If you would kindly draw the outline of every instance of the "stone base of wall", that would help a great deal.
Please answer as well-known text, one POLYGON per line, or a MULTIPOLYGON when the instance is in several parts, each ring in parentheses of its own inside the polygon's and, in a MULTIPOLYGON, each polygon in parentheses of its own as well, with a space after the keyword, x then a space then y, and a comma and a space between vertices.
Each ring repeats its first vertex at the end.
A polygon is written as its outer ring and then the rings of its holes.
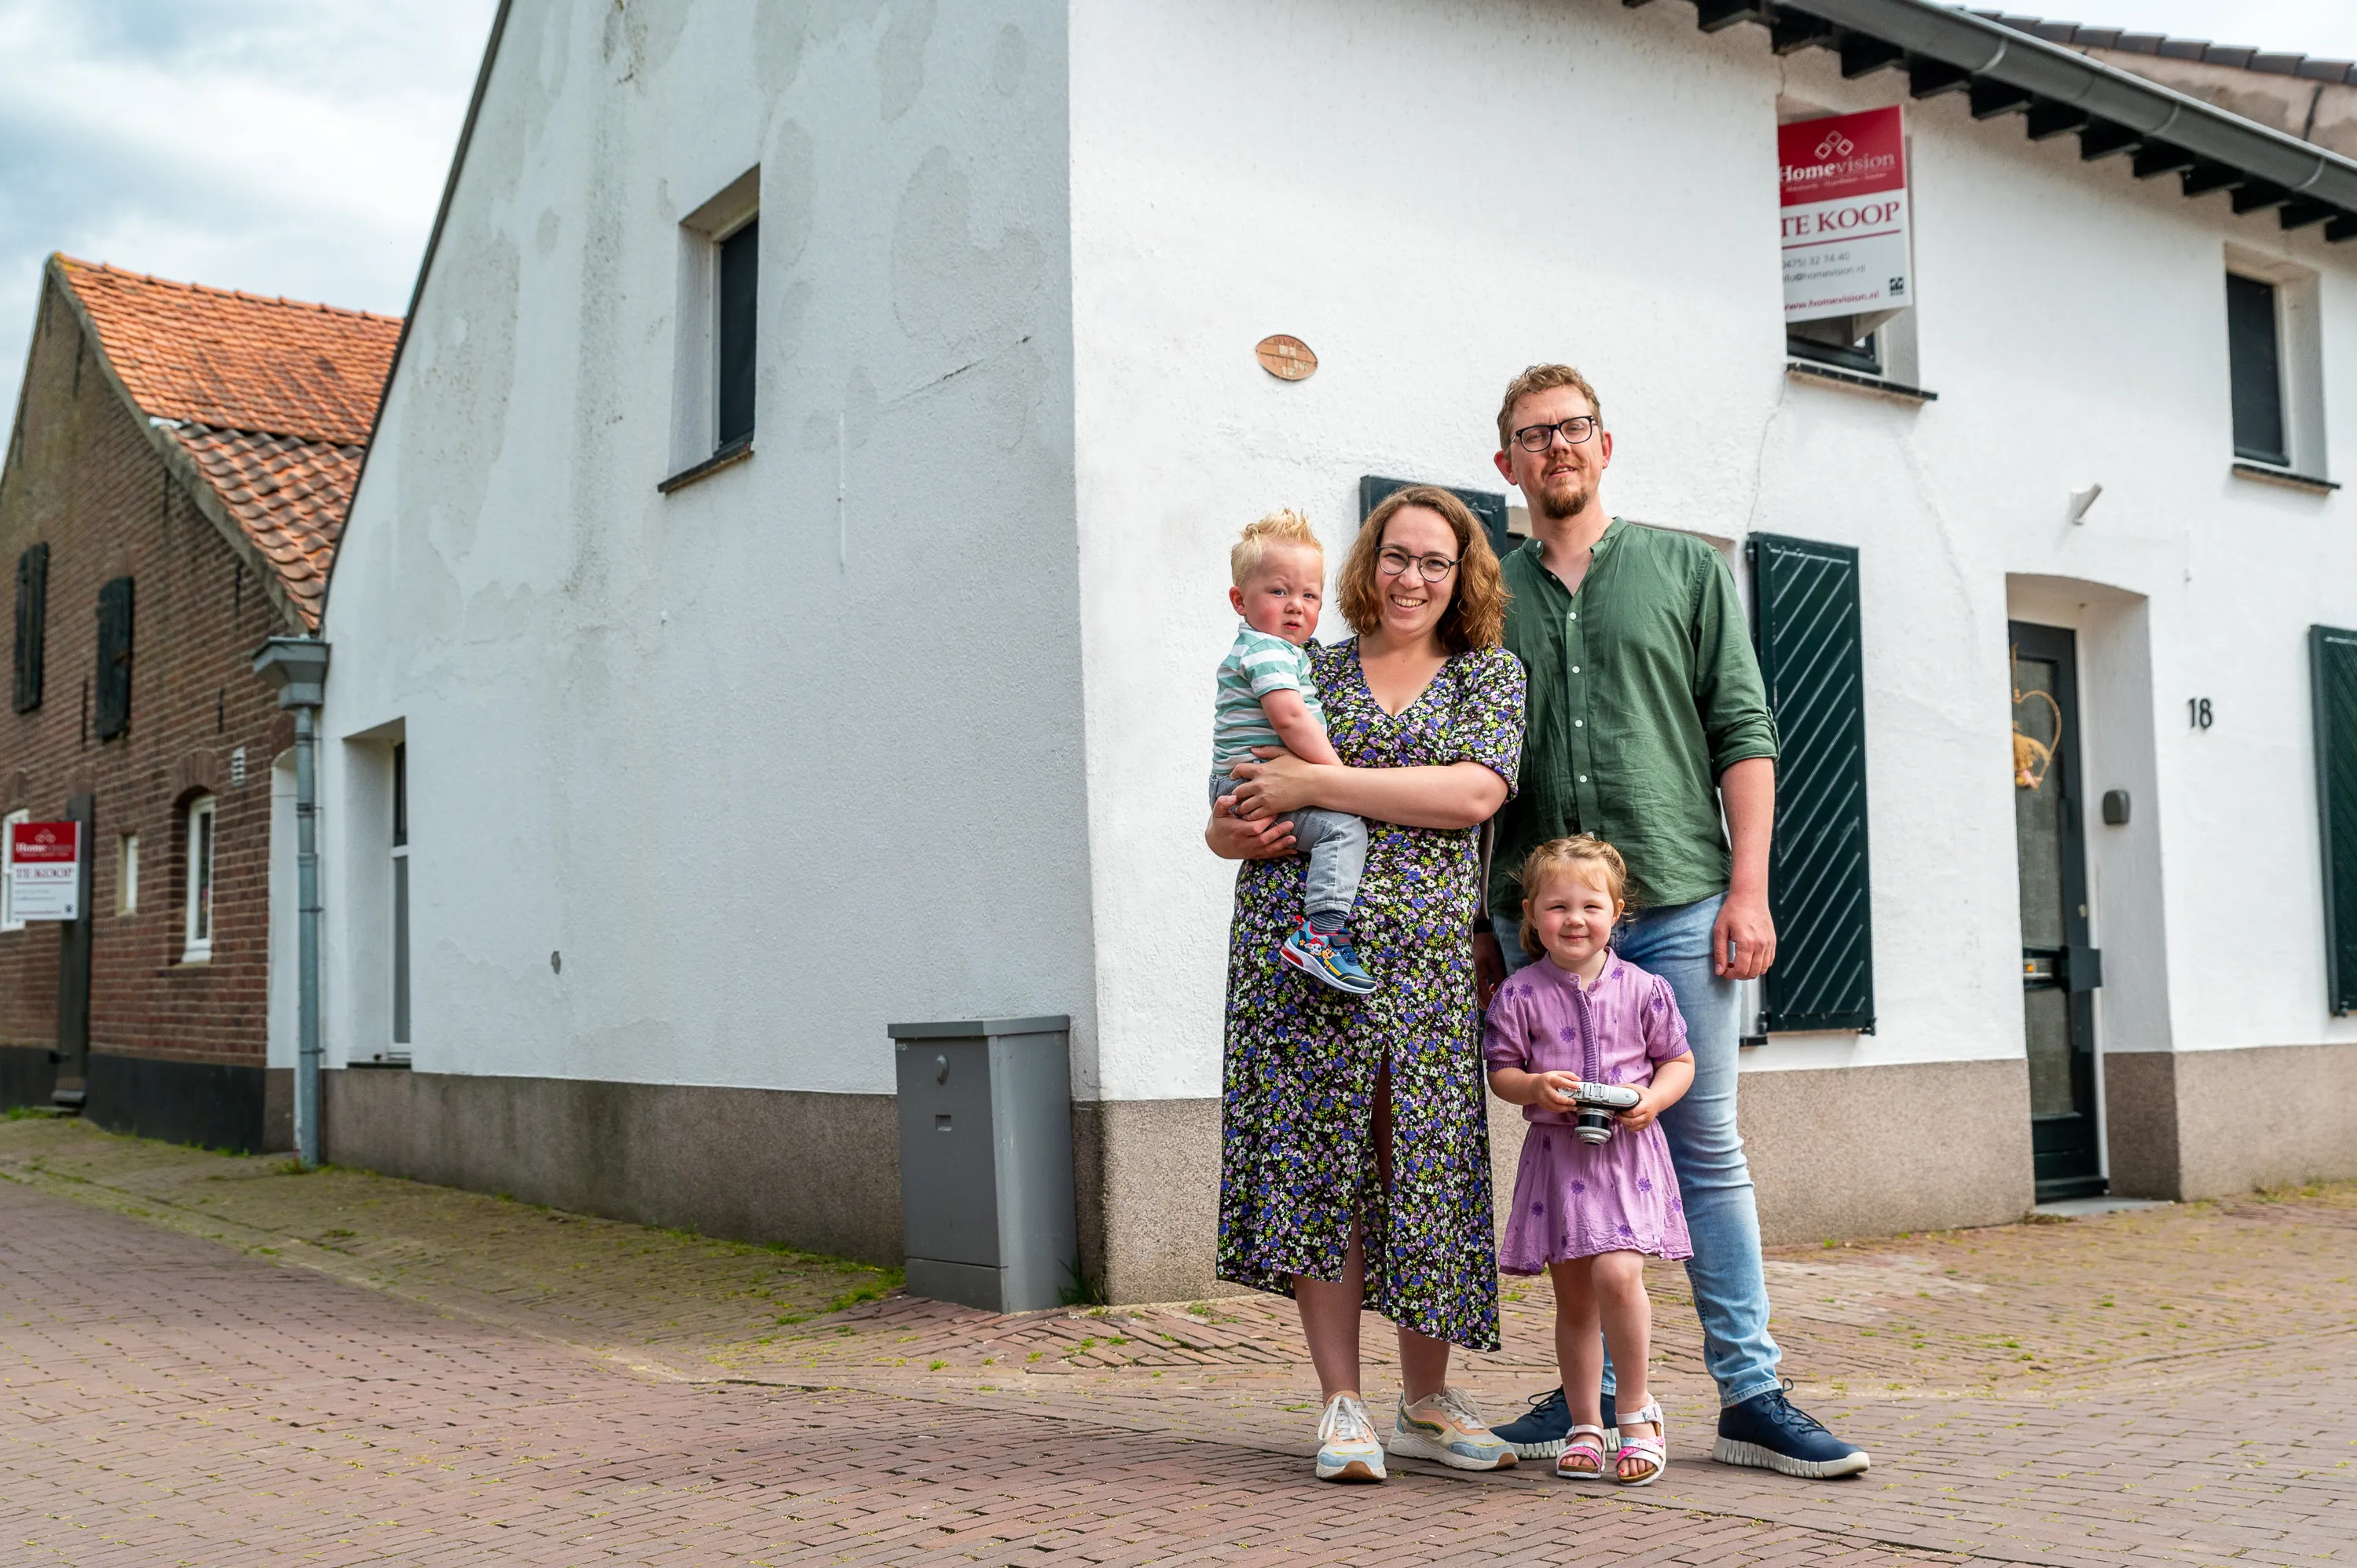
POLYGON ((1757 1189, 1763 1239, 1767 1245, 2013 1221, 2033 1208, 2034 1187, 2027 1063, 2018 1059, 1745 1073, 1739 1080, 1739 1122, 1757 1189))
POLYGON ((2112 1192, 2181 1200, 2224 1196, 2277 1184, 2357 1177, 2357 1043, 2189 1052, 2107 1054, 2104 1064, 2112 1192))
POLYGON ((416 1072, 354 1068, 323 1072, 323 1156, 330 1162, 641 1223, 693 1227, 708 1234, 791 1246, 891 1266, 902 1262, 895 1097, 416 1072))
MULTIPOLYGON (((332 1161, 565 1208, 895 1264, 900 1262, 896 1112, 892 1097, 350 1069, 326 1073, 325 1155, 332 1161)), ((2033 1204, 2026 1065, 2011 1060, 1744 1074, 1741 1118, 1769 1244, 2006 1222, 2033 1204)), ((2314 1177, 2357 1177, 2357 1045, 2106 1058, 2115 1192, 2189 1198, 2314 1177)), ((1200 1100, 1084 1102, 1074 1106, 1074 1151, 1083 1273, 1115 1302, 1189 1300, 1233 1290, 1213 1278, 1220 1104, 1200 1100)), ((1507 1201, 1523 1133, 1518 1111, 1490 1107, 1497 1203, 1507 1201)), ((47 1068, 0 1049, 0 1090, 40 1076, 47 1068)), ((261 1123, 260 1069, 253 1113, 261 1123)))
POLYGON ((257 1065, 231 1065, 120 1055, 93 1050, 89 1058, 83 1118, 110 1131, 241 1154, 259 1154, 266 1148, 267 1069, 257 1065))
POLYGON ((57 1070, 48 1047, 0 1045, 0 1110, 26 1106, 46 1107, 49 1105, 57 1070))

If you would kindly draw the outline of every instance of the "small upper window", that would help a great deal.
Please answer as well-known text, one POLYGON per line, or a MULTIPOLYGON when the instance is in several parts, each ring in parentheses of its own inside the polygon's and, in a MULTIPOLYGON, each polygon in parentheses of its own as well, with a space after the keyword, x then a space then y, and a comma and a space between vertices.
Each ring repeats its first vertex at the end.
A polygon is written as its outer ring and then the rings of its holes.
POLYGON ((2274 284, 2231 272, 2226 276, 2233 434, 2235 456, 2250 461, 2283 467, 2290 465, 2286 420, 2277 290, 2274 284))
POLYGON ((30 821, 30 811, 20 810, 0 817, 0 930, 16 930, 24 929, 26 922, 16 915, 13 903, 13 825, 30 821))
POLYGON ((187 841, 184 962, 210 961, 214 931, 214 883, 216 800, 208 794, 192 800, 187 811, 187 841))
POLYGON ((717 388, 717 445, 721 450, 750 440, 754 432, 759 220, 756 217, 719 243, 716 333, 717 388))
POLYGON ((98 603, 98 651, 95 682, 95 734, 101 742, 114 739, 126 732, 131 717, 134 634, 134 578, 124 576, 110 580, 102 587, 98 603))
POLYGON ((138 908, 140 838, 137 833, 126 833, 118 838, 117 877, 117 915, 126 916, 135 913, 138 908))
POLYGON ((47 575, 49 550, 45 542, 29 546, 20 555, 17 564, 15 634, 14 709, 21 714, 38 708, 42 699, 47 575))

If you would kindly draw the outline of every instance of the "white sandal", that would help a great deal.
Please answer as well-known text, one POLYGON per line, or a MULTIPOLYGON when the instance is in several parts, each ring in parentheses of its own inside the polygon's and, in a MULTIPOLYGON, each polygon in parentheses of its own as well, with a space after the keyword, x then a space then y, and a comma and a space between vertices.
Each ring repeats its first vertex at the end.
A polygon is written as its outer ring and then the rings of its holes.
POLYGON ((1558 1478, 1577 1481, 1596 1481, 1612 1478, 1606 1454, 1606 1431, 1600 1426, 1577 1424, 1572 1427, 1567 1442, 1556 1460, 1555 1473, 1558 1478), (1597 1464, 1593 1469, 1567 1467, 1566 1463, 1574 1454, 1592 1455, 1597 1464))
POLYGON ((1619 1485, 1630 1487, 1650 1486, 1666 1469, 1666 1426, 1657 1399, 1639 1411, 1619 1415, 1617 1423, 1620 1429, 1620 1440, 1613 1478, 1619 1485), (1638 1476, 1618 1474, 1617 1460, 1632 1455, 1650 1463, 1651 1467, 1638 1476), (1653 1435, 1632 1435, 1627 1429, 1632 1424, 1652 1424, 1658 1429, 1653 1435))

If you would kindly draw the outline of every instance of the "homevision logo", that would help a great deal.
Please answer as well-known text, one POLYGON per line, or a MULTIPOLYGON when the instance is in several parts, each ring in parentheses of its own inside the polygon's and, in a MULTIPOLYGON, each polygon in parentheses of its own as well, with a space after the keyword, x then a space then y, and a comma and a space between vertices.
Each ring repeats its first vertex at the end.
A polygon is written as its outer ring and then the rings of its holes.
POLYGON ((1835 157, 1846 157, 1855 151, 1855 144, 1835 130, 1820 143, 1813 155, 1821 164, 1835 157))

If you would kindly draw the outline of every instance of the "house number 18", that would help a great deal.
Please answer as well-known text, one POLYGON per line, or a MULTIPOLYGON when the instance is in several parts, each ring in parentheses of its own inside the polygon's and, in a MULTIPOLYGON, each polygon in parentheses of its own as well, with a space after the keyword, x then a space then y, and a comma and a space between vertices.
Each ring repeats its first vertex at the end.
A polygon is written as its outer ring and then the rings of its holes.
POLYGON ((2213 721, 2211 699, 2203 698, 2188 699, 2189 725, 2190 728, 2205 730, 2211 727, 2213 721))

